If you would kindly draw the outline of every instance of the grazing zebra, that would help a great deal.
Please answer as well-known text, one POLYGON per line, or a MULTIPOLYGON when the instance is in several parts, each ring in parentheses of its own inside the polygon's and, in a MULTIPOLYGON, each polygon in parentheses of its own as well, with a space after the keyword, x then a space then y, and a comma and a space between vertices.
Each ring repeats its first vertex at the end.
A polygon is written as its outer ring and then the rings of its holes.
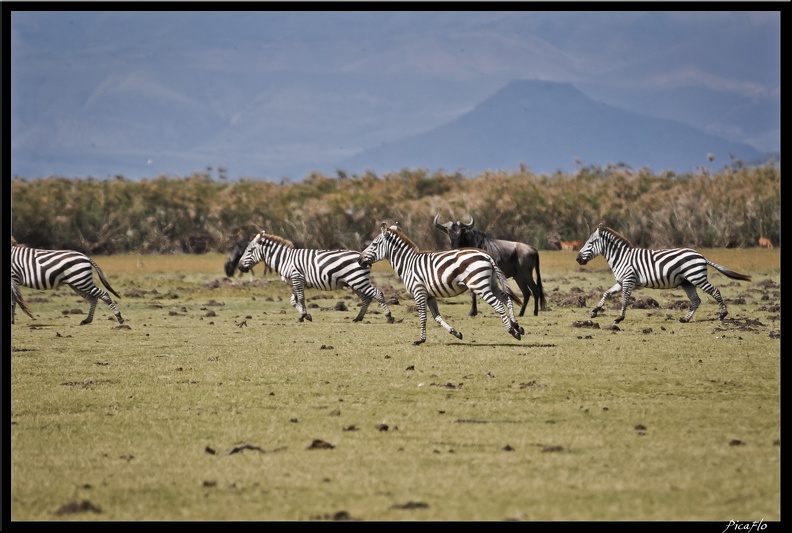
POLYGON ((362 320, 372 299, 376 299, 382 308, 388 323, 394 323, 393 318, 381 291, 370 284, 371 268, 358 265, 359 252, 348 250, 323 250, 296 248, 292 242, 277 236, 261 231, 248 245, 239 262, 238 269, 246 273, 256 264, 262 261, 280 275, 284 281, 292 285, 291 305, 295 307, 299 314, 299 322, 312 321, 312 316, 306 312, 304 288, 315 288, 328 291, 340 289, 347 286, 353 290, 362 301, 362 306, 354 322, 358 322, 362 320))
POLYGON ((437 297, 447 298, 462 294, 469 289, 486 301, 500 314, 508 332, 519 341, 524 331, 515 320, 512 302, 522 303, 509 286, 503 273, 489 254, 477 248, 463 248, 434 252, 419 252, 417 246, 399 230, 396 225, 389 227, 383 222, 380 233, 360 255, 359 264, 368 267, 381 259, 388 259, 394 271, 403 281, 408 291, 416 301, 421 327, 421 338, 412 344, 419 345, 426 341, 427 306, 437 323, 457 338, 462 339, 462 334, 445 322, 438 312, 437 297))
POLYGON ((659 289, 669 289, 681 286, 690 300, 691 306, 687 314, 679 320, 683 323, 689 322, 701 302, 696 287, 713 297, 720 307, 719 319, 723 320, 729 314, 719 290, 709 283, 707 276, 707 264, 732 279, 750 281, 750 276, 732 271, 710 261, 694 250, 686 248, 652 250, 633 247, 629 240, 617 232, 600 224, 598 228, 593 232, 577 255, 577 262, 583 266, 598 255, 602 254, 616 277, 616 284, 606 291, 600 301, 591 312, 592 319, 601 311, 607 298, 620 290, 622 291, 622 302, 620 314, 613 322, 617 324, 625 318, 625 311, 633 289, 644 287, 659 289))
POLYGON ((11 281, 12 303, 11 322, 14 323, 15 308, 18 300, 23 311, 31 315, 20 298, 19 286, 42 290, 55 289, 62 284, 67 284, 79 295, 86 299, 90 304, 90 309, 87 317, 79 324, 84 325, 92 322, 98 299, 102 299, 112 310, 120 324, 124 323, 122 316, 107 292, 95 285, 93 277, 93 269, 95 269, 104 286, 118 298, 121 298, 110 286, 99 266, 90 258, 79 252, 67 250, 46 250, 30 248, 18 245, 12 239, 11 258, 11 281))

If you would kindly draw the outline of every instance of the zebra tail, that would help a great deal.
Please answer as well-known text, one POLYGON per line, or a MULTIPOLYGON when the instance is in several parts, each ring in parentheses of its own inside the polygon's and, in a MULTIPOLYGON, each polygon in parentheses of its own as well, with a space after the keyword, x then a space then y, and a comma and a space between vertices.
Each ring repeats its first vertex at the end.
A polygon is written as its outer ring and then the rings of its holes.
POLYGON ((493 266, 502 289, 511 300, 518 306, 522 306, 522 301, 519 296, 515 293, 509 284, 508 281, 502 271, 491 258, 491 262, 493 266))
POLYGON ((726 268, 711 261, 707 259, 707 263, 711 266, 715 268, 720 272, 728 277, 732 279, 748 281, 752 280, 751 276, 739 273, 726 268))
POLYGON ((97 272, 98 276, 106 288, 113 294, 120 299, 121 297, 110 285, 106 279, 101 269, 98 264, 94 262, 91 258, 88 258, 90 262, 97 272))
POLYGON ((16 302, 20 309, 32 319, 36 319, 35 318, 30 311, 26 304, 22 298, 21 294, 17 293, 16 298, 16 302))

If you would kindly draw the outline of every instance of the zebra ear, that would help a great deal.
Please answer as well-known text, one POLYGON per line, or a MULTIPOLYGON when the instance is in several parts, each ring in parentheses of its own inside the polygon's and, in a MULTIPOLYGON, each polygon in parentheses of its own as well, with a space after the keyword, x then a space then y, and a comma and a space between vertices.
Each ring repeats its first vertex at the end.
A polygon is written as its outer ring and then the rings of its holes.
POLYGON ((602 229, 604 226, 604 222, 601 222, 598 226, 598 230, 602 230, 602 229))
POLYGON ((387 223, 383 222, 381 224, 381 232, 384 233, 387 227, 387 223))

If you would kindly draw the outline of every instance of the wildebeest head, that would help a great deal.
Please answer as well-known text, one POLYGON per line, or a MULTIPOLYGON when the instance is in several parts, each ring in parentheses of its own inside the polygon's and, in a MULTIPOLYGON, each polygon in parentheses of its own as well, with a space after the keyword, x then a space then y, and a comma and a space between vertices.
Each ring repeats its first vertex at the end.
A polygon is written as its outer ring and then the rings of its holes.
POLYGON ((441 215, 437 214, 434 220, 434 225, 449 236, 452 248, 457 248, 470 246, 474 246, 470 238, 470 233, 472 232, 474 224, 474 218, 469 214, 470 221, 466 223, 459 221, 454 222, 450 221, 442 224, 438 222, 441 215))
POLYGON ((225 272, 227 277, 233 277, 237 268, 240 259, 244 253, 248 243, 248 239, 239 239, 235 244, 230 256, 224 265, 225 272))

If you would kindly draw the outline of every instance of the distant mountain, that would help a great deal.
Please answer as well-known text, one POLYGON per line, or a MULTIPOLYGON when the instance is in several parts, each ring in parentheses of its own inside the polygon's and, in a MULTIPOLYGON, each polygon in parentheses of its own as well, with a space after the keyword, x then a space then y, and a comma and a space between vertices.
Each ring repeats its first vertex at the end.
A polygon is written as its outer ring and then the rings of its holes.
POLYGON ((380 173, 418 167, 477 173, 487 170, 516 170, 522 162, 535 173, 567 172, 588 165, 626 164, 634 168, 648 167, 655 172, 671 170, 681 173, 703 167, 720 168, 734 157, 746 163, 758 161, 764 155, 750 145, 728 141, 696 129, 679 121, 651 117, 594 101, 567 83, 518 80, 511 82, 469 112, 452 121, 425 133, 367 150, 343 162, 339 167, 355 174, 371 170, 380 173), (708 154, 715 155, 711 163, 708 154))

